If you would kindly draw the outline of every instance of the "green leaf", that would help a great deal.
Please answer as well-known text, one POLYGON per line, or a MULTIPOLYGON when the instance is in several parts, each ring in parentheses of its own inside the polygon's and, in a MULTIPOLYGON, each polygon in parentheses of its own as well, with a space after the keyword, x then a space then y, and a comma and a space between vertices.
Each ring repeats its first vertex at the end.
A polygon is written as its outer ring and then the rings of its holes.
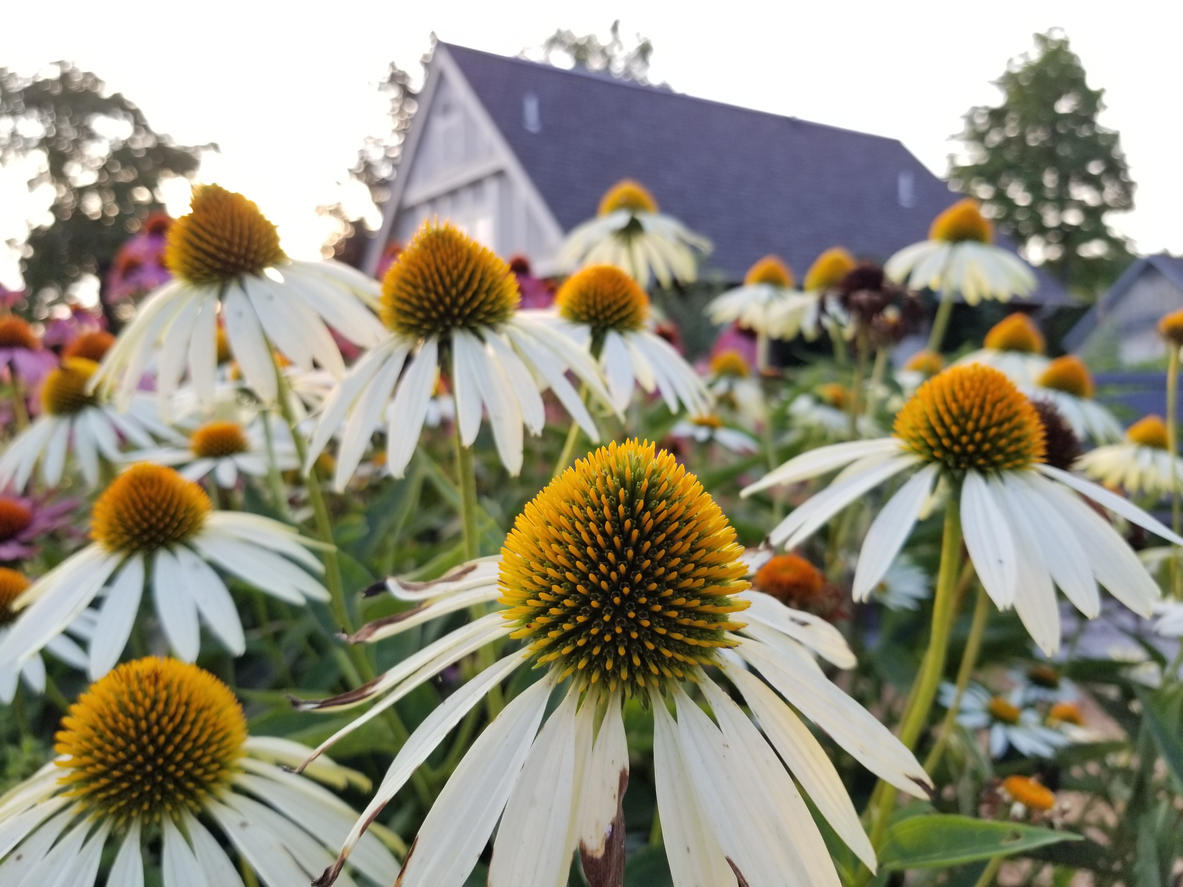
POLYGON ((1180 738, 1178 729, 1179 719, 1178 705, 1160 694, 1153 696, 1141 687, 1134 689, 1143 708, 1144 721, 1156 743, 1167 767, 1179 789, 1183 792, 1183 742, 1180 738))
POLYGON ((883 869, 898 870, 948 867, 1023 852, 1037 847, 1069 840, 1082 840, 1081 836, 1068 832, 1055 831, 1012 823, 984 821, 968 817, 948 815, 920 815, 896 822, 889 828, 884 846, 878 857, 883 869))

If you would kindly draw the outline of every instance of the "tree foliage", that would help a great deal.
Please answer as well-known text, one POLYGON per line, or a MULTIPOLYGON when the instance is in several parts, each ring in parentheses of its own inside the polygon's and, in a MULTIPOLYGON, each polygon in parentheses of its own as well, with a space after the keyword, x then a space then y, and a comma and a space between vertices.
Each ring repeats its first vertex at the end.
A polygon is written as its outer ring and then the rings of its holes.
POLYGON ((950 158, 950 179, 955 187, 978 198, 990 208, 999 228, 1025 246, 1029 259, 1041 265, 1074 291, 1091 298, 1110 284, 1131 259, 1130 244, 1107 225, 1106 213, 1132 209, 1134 190, 1117 132, 1100 125, 1096 119, 1103 106, 1103 91, 1089 88, 1083 66, 1061 31, 1035 35, 1036 54, 1013 59, 996 84, 1003 93, 1003 103, 995 107, 977 106, 966 113, 960 138, 966 147, 966 159, 950 158))
POLYGON ((51 221, 32 224, 26 242, 9 244, 21 250, 21 268, 27 290, 48 301, 87 274, 102 275, 118 247, 149 213, 163 208, 157 186, 169 176, 189 176, 197 167, 201 148, 177 145, 167 136, 154 131, 139 108, 120 93, 109 93, 102 79, 67 62, 57 62, 50 71, 29 78, 0 67, 0 163, 24 165, 30 169, 29 191, 49 191, 51 221))
POLYGON ((558 29, 542 43, 540 48, 541 60, 549 64, 595 71, 604 71, 614 77, 644 84, 649 84, 648 74, 653 48, 652 41, 640 35, 636 35, 633 44, 626 46, 620 35, 620 20, 612 22, 609 32, 609 39, 605 42, 597 34, 579 35, 570 30, 558 29))

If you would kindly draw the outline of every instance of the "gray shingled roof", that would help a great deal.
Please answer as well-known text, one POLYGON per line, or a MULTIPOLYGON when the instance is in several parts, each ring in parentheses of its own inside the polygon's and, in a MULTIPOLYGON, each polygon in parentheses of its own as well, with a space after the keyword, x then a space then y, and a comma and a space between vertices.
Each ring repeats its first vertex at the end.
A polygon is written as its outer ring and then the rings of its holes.
POLYGON ((1164 252, 1135 259, 1122 273, 1114 283, 1081 318, 1064 337, 1063 344, 1066 349, 1074 351, 1082 347, 1085 341, 1097 328, 1101 318, 1108 316, 1140 277, 1148 270, 1156 270, 1183 290, 1183 257, 1176 257, 1164 252))
MULTIPOLYGON (((736 281, 754 261, 769 253, 779 254, 800 276, 823 249, 840 244, 862 257, 883 261, 899 248, 926 237, 932 218, 958 197, 896 140, 718 103, 655 88, 440 43, 454 59, 564 230, 592 217, 605 190, 621 178, 636 178, 654 194, 662 209, 714 241, 708 267, 736 281), (524 103, 530 94, 536 97, 539 125, 534 132, 524 126, 524 103)), ((1066 301, 1061 287, 1041 275, 1040 295, 1045 303, 1066 301)))

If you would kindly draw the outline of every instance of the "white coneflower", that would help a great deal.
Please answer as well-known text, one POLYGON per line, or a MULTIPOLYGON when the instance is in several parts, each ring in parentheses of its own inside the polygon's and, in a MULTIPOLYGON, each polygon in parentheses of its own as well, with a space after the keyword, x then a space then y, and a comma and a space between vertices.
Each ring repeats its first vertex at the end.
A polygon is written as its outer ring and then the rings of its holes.
POLYGON ((130 467, 110 484, 94 504, 91 528, 92 544, 70 556, 31 585, 13 603, 19 614, 0 644, 0 670, 21 666, 69 626, 102 591, 95 632, 88 645, 90 677, 99 678, 115 665, 130 636, 145 588, 151 586, 157 617, 173 651, 184 661, 195 661, 200 648, 200 625, 203 621, 234 656, 245 651, 244 632, 235 604, 215 567, 235 575, 256 588, 295 605, 328 598, 328 592, 308 571, 321 572, 322 564, 307 548, 311 543, 287 525, 253 514, 212 510, 206 492, 168 467, 142 463, 130 467))
MULTIPOLYGON (((289 887, 306 883, 332 859, 332 851, 346 835, 355 813, 324 787, 289 770, 308 750, 287 740, 248 736, 245 713, 229 689, 207 671, 174 660, 149 658, 126 663, 91 686, 71 707, 55 737, 56 759, 0 798, 0 882, 11 885, 135 887, 149 882, 171 887, 242 885, 239 871, 253 870, 267 887, 289 887)), ((376 839, 370 836, 352 857, 353 868, 373 884, 390 885, 398 874, 398 863, 376 839)), ((363 776, 323 758, 306 774, 340 790, 350 784, 368 787, 363 776)))
POLYGON ((487 413, 500 459, 512 475, 520 473, 523 457, 523 427, 538 435, 546 424, 542 392, 549 388, 592 440, 598 440, 598 431, 584 403, 566 375, 569 370, 601 401, 609 400, 595 362, 535 312, 517 312, 520 296, 513 274, 501 259, 450 224, 426 224, 387 272, 382 285, 381 317, 388 329, 381 342, 360 358, 326 401, 309 445, 309 466, 335 433, 341 436, 333 484, 341 490, 359 465, 377 425, 387 421, 387 470, 401 478, 419 440, 439 372, 445 373, 456 404, 456 420, 463 445, 472 446, 479 431, 483 413, 487 413))
POLYGON ((1083 473, 1108 486, 1121 487, 1131 495, 1159 497, 1171 494, 1177 482, 1183 482, 1183 459, 1169 450, 1166 424, 1160 416, 1152 415, 1143 418, 1127 428, 1124 442, 1101 446, 1087 452, 1077 460, 1076 467, 1083 473))
MULTIPOLYGON (((0 668, 0 703, 7 704, 11 703, 17 691, 18 680, 23 682, 32 693, 41 694, 46 690, 46 669, 40 654, 29 658, 19 670, 0 668)), ((30 581, 22 572, 0 566, 0 643, 6 637, 16 616, 12 604, 31 585, 30 581)), ((85 669, 87 661, 86 654, 71 637, 64 634, 53 639, 47 646, 48 651, 57 658, 79 669, 85 669)), ((77 624, 70 627, 71 632, 82 633, 77 624)))
POLYGON ((41 480, 49 487, 57 487, 66 473, 67 457, 73 455, 80 473, 90 486, 99 485, 101 461, 112 465, 122 460, 121 437, 135 446, 149 447, 154 445, 154 438, 175 439, 177 435, 158 419, 156 402, 150 394, 138 393, 129 399, 125 410, 116 408, 104 393, 91 394, 87 388, 100 365, 86 358, 70 357, 45 377, 40 391, 42 413, 11 442, 0 457, 0 488, 11 484, 17 491, 26 488, 39 464, 41 480))
POLYGON ((1037 411, 1006 376, 994 368, 973 364, 948 369, 924 383, 896 416, 893 437, 824 446, 795 457, 743 491, 744 496, 777 484, 793 483, 844 468, 839 479, 795 510, 769 534, 773 544, 796 547, 842 509, 900 473, 912 475, 878 512, 863 543, 852 587, 856 600, 864 599, 881 579, 899 552, 940 481, 950 489, 969 555, 987 593, 1000 609, 1013 606, 1036 643, 1049 655, 1058 649, 1061 632, 1054 587, 1058 585, 1084 615, 1093 619, 1100 610, 1098 582, 1126 606, 1146 616, 1160 596, 1158 588, 1127 543, 1082 496, 1179 545, 1183 540, 1150 515, 1101 487, 1045 462, 1045 433, 1037 411))
POLYGON ((369 347, 381 339, 382 327, 364 302, 377 297, 377 283, 342 263, 296 261, 285 256, 274 225, 245 197, 212 184, 194 188, 191 213, 175 221, 169 229, 164 261, 175 278, 149 296, 104 359, 97 380, 102 387, 118 391, 117 401, 125 401, 136 389, 143 374, 155 360, 156 391, 165 403, 186 373, 202 399, 213 397, 217 375, 217 319, 221 316, 230 350, 248 386, 267 404, 275 401, 278 389, 273 348, 306 371, 316 363, 338 376, 345 370, 343 360, 329 330, 330 325, 356 344, 369 347))
POLYGON ((657 805, 674 884, 839 884, 831 857, 803 798, 806 793, 840 838, 870 867, 875 857, 842 781, 798 711, 875 773, 912 794, 925 794, 929 782, 919 765, 880 722, 826 678, 811 652, 848 667, 854 658, 836 628, 749 589, 733 528, 696 478, 652 445, 629 442, 600 449, 561 473, 519 515, 500 556, 470 563, 433 583, 388 582, 395 594, 421 602, 417 608, 366 627, 353 639, 374 641, 474 605, 500 600, 503 607, 438 639, 365 687, 304 708, 335 710, 373 701, 373 707, 337 736, 367 722, 453 662, 483 646, 510 636, 524 644, 480 673, 442 703, 406 741, 346 843, 339 862, 316 883, 331 884, 358 837, 441 740, 488 691, 520 668, 537 668, 540 677, 507 705, 470 747, 423 823, 399 880, 400 887, 457 887, 465 881, 497 825, 488 880, 491 887, 550 887, 564 882, 576 849, 594 884, 618 883, 623 875, 625 830, 621 805, 630 763, 621 707, 632 696, 647 701, 654 718, 657 805), (752 713, 746 713, 723 686, 736 690, 752 713), (562 701, 547 717, 548 699, 557 692, 562 701), (712 718, 690 694, 711 706, 712 718))
POLYGON ((637 387, 649 393, 658 392, 670 411, 676 413, 680 406, 692 413, 705 413, 709 407, 709 398, 705 387, 695 371, 669 343, 649 329, 649 297, 636 281, 623 271, 611 265, 595 265, 580 270, 565 281, 556 293, 555 306, 560 320, 559 329, 598 359, 614 406, 619 410, 627 408, 637 387))
POLYGON ((277 470, 284 471, 300 467, 289 429, 278 423, 272 422, 272 453, 268 453, 263 422, 272 420, 269 415, 261 415, 246 424, 234 419, 215 419, 197 426, 190 433, 187 446, 158 447, 127 453, 127 461, 148 462, 177 468, 181 476, 188 480, 199 481, 211 474, 218 487, 232 489, 237 486, 240 475, 261 478, 268 473, 270 460, 273 454, 277 470))
POLYGON ((1108 409, 1093 399, 1094 385, 1092 377, 1084 363, 1075 355, 1065 355, 1051 361, 1035 379, 1034 384, 1024 389, 1030 398, 1050 402, 1069 425, 1078 438, 1104 443, 1120 440, 1122 436, 1121 425, 1108 409))
POLYGON ((967 304, 975 305, 984 300, 1007 301, 1015 296, 1024 297, 1035 291, 1037 281, 1029 266, 1010 251, 993 244, 993 225, 981 215, 978 203, 971 199, 963 199, 939 214, 933 222, 928 239, 903 248, 893 255, 884 266, 888 276, 914 290, 927 288, 950 297, 959 292, 967 304))
POLYGON ((1021 312, 1015 312, 1002 319, 989 330, 984 338, 983 348, 968 354, 957 362, 961 365, 975 363, 991 366, 1001 371, 1021 387, 1032 387, 1047 369, 1050 362, 1045 355, 1046 343, 1043 335, 1029 315, 1021 312))
MULTIPOLYGON (((1035 709, 1025 706, 1019 693, 998 695, 977 684, 969 684, 961 695, 957 723, 970 730, 986 730, 988 737, 988 747, 991 758, 1000 759, 1011 747, 1024 756, 1048 758, 1053 757, 1057 750, 1070 744, 1071 738, 1064 732, 1044 724, 1043 719, 1035 709)), ((956 688, 949 683, 941 686, 941 704, 950 706, 956 694, 956 688)))
POLYGON ((666 289, 676 281, 680 283, 693 282, 697 276, 696 253, 710 252, 710 241, 692 232, 671 216, 659 213, 654 196, 638 182, 625 179, 612 186, 603 196, 596 217, 578 226, 569 233, 556 258, 560 267, 571 270, 590 265, 611 264, 625 271, 646 288, 653 277, 666 289))

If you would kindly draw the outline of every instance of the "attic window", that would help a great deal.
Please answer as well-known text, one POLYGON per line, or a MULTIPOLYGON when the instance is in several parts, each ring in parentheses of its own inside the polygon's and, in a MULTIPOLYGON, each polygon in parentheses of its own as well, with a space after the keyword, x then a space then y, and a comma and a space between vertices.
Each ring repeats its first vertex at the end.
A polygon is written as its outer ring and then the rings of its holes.
POLYGON ((531 133, 539 133, 542 128, 540 113, 539 101, 537 95, 531 92, 523 95, 523 103, 522 107, 523 119, 522 125, 525 130, 531 133))
POLYGON ((911 208, 915 206, 914 174, 910 171, 900 171, 897 177, 897 200, 900 207, 905 208, 911 208))

